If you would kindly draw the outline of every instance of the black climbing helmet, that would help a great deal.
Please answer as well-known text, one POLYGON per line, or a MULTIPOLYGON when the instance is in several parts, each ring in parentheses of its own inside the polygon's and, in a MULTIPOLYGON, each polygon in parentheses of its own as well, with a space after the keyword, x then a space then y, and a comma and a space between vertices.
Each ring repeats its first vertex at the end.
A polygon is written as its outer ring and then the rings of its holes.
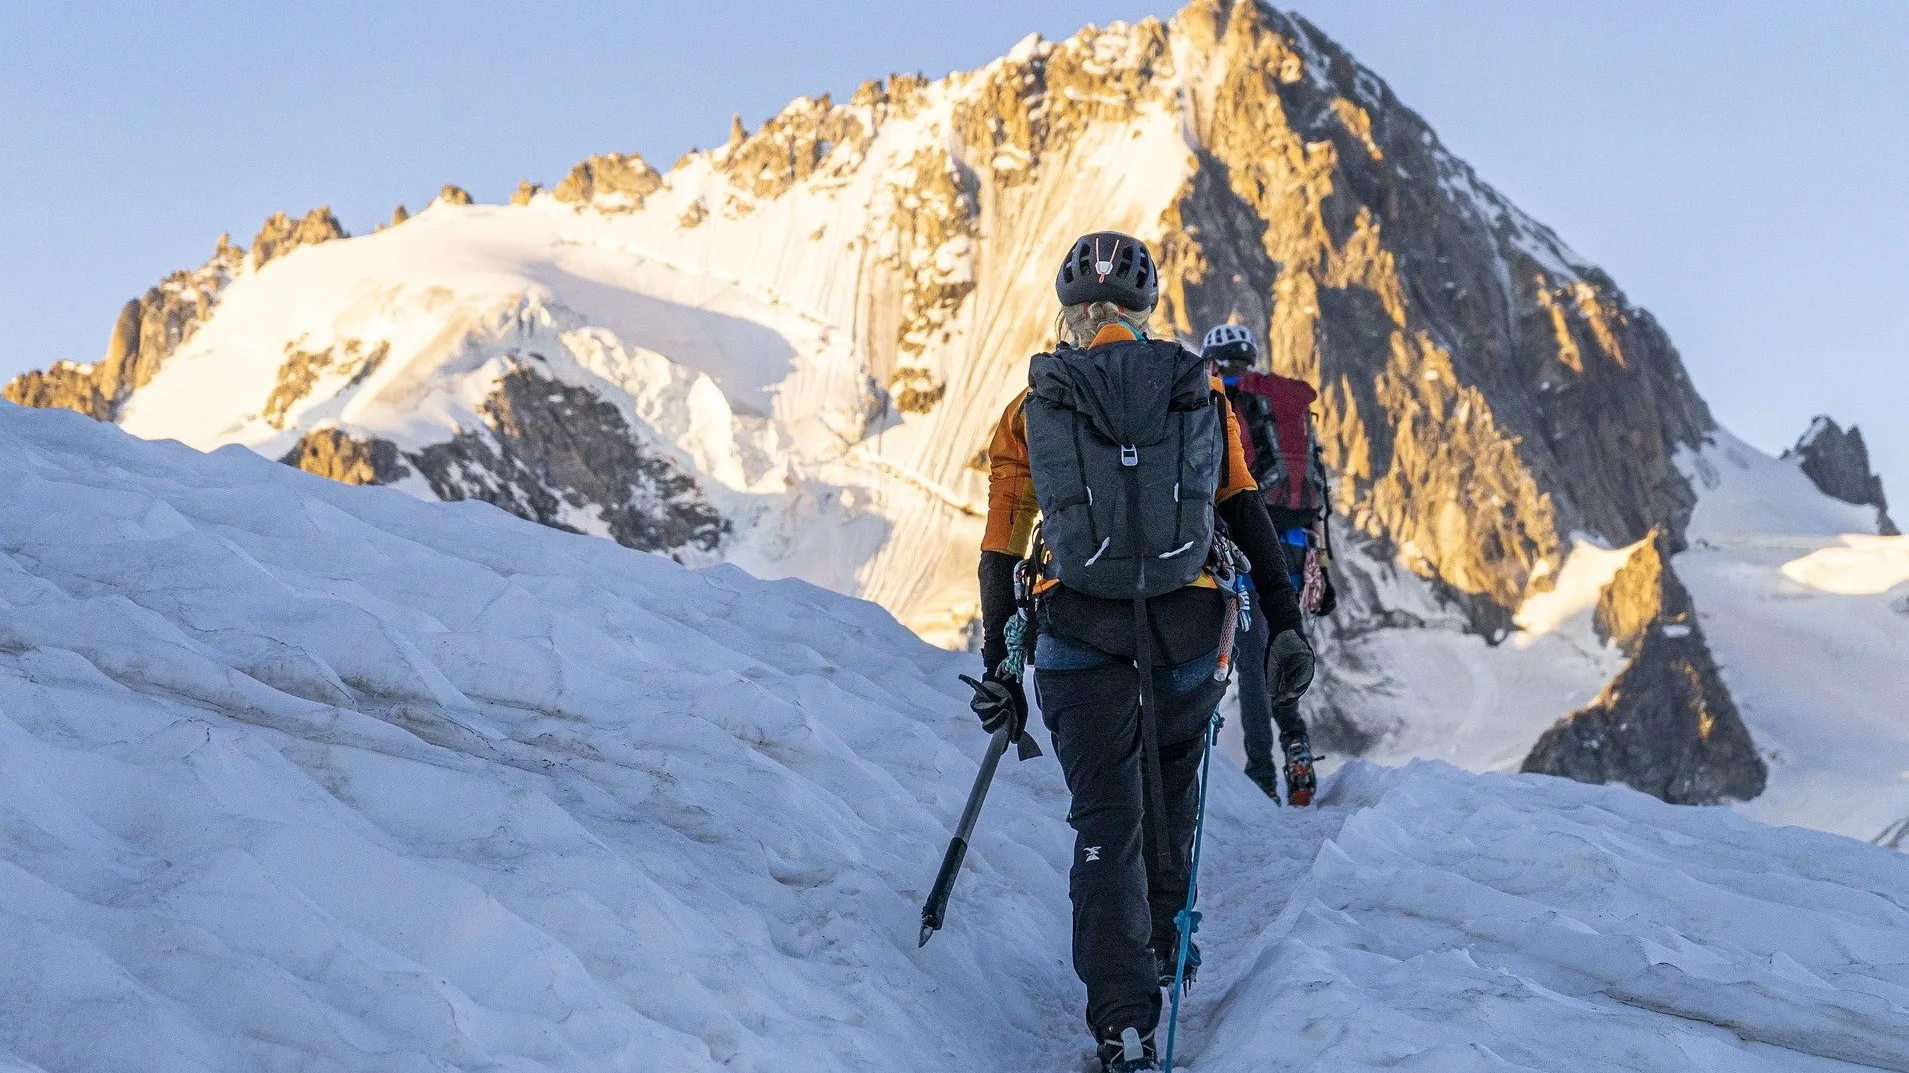
POLYGON ((1156 304, 1158 296, 1158 273, 1152 257, 1144 244, 1130 235, 1104 230, 1085 235, 1076 240, 1057 274, 1056 292, 1062 306, 1073 306, 1096 301, 1109 301, 1129 310, 1148 311, 1156 304))

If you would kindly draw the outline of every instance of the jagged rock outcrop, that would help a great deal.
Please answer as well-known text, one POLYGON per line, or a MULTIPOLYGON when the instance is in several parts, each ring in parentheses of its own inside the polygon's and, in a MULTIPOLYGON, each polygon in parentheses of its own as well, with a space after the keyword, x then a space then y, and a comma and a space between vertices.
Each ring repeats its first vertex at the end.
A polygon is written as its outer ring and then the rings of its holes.
POLYGON ((481 410, 487 428, 462 432, 451 440, 406 456, 442 500, 482 499, 528 519, 577 532, 593 521, 624 546, 679 555, 714 551, 731 526, 703 496, 693 477, 672 461, 644 447, 617 408, 585 388, 556 381, 533 368, 534 354, 500 377, 481 410))
POLYGON ((320 206, 296 221, 281 212, 267 219, 251 245, 248 263, 254 271, 274 259, 302 246, 315 244, 349 236, 328 206, 320 206))
POLYGON ((1676 804, 1712 804, 1728 799, 1749 800, 1764 792, 1768 771, 1720 675, 1689 595, 1668 565, 1668 540, 1661 536, 1643 543, 1605 589, 1594 616, 1600 634, 1632 655, 1631 662, 1590 705, 1560 721, 1542 736, 1525 759, 1521 770, 1595 783, 1622 783, 1676 804))
POLYGON ((486 427, 464 431, 445 442, 407 453, 388 440, 352 435, 332 426, 310 430, 280 461, 312 473, 351 484, 389 484, 418 473, 441 500, 480 499, 533 521, 577 532, 600 528, 620 543, 642 550, 681 554, 712 551, 730 527, 701 494, 693 478, 670 461, 643 449, 616 407, 583 388, 549 379, 527 364, 518 364, 499 380, 481 411, 486 427))
MULTIPOLYGON (((1650 627, 1664 621, 1666 586, 1675 580, 1666 578, 1667 560, 1661 533, 1654 530, 1649 539, 1640 543, 1601 591, 1593 612, 1593 627, 1599 638, 1635 657, 1650 627)), ((1678 611, 1674 622, 1684 623, 1688 609, 1678 611)))
POLYGON ((1846 431, 1829 416, 1821 415, 1814 419, 1809 428, 1782 457, 1794 460, 1821 492, 1846 503, 1876 507, 1881 535, 1900 535, 1889 515, 1881 477, 1873 472, 1865 441, 1859 428, 1852 426, 1846 431))
MULTIPOLYGON (((647 196, 662 187, 662 176, 637 154, 598 154, 576 164, 551 194, 558 200, 578 205, 588 205, 601 211, 632 211, 642 207, 647 196)), ((535 191, 528 195, 521 186, 519 192, 526 204, 535 191)))
POLYGON ((739 115, 733 121, 730 142, 722 152, 722 168, 738 188, 760 199, 776 198, 813 174, 826 158, 840 172, 859 166, 870 132, 858 108, 837 109, 827 94, 817 99, 797 98, 750 136, 742 127, 739 115))
POLYGON ((292 449, 278 460, 284 464, 342 483, 358 485, 390 484, 410 476, 412 472, 404 465, 400 451, 393 442, 373 437, 355 437, 335 427, 320 427, 307 431, 292 449))
POLYGON ((44 372, 30 370, 5 385, 4 398, 24 406, 72 409, 100 420, 115 421, 122 403, 134 391, 149 383, 166 360, 208 319, 227 285, 242 271, 253 271, 301 246, 349 237, 328 207, 322 205, 296 220, 280 212, 265 220, 249 251, 231 244, 229 235, 221 235, 209 260, 198 269, 177 271, 123 307, 115 323, 103 359, 93 364, 57 362, 44 372))
POLYGON ((731 525, 704 497, 693 476, 671 460, 643 446, 618 409, 588 389, 554 380, 534 367, 535 354, 513 362, 480 408, 483 427, 463 430, 449 440, 407 452, 385 439, 351 434, 329 425, 308 431, 280 462, 349 484, 389 484, 418 474, 440 500, 483 500, 526 519, 573 532, 599 532, 628 547, 686 557, 705 555, 718 547, 731 525))
POLYGON ((473 199, 469 192, 455 184, 445 184, 442 188, 435 201, 454 206, 467 206, 473 204, 473 199))
POLYGON ((517 206, 527 205, 540 193, 544 191, 542 185, 523 178, 513 193, 510 204, 517 206))
POLYGON ((0 390, 0 398, 22 406, 37 408, 62 408, 76 411, 100 421, 112 421, 117 405, 103 393, 97 365, 57 361, 44 370, 31 370, 17 375, 0 390))
POLYGON ((321 379, 333 375, 343 380, 340 392, 355 387, 376 370, 389 352, 389 342, 383 341, 368 346, 360 340, 350 339, 337 346, 311 352, 289 343, 286 348, 286 358, 279 370, 275 386, 265 401, 262 417, 275 428, 284 428, 288 414, 296 404, 306 398, 321 379))

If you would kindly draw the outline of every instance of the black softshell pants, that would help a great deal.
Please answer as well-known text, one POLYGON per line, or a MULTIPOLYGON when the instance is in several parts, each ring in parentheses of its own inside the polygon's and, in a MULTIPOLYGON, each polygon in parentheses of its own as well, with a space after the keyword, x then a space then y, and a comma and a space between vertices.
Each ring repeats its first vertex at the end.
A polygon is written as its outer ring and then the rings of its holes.
POLYGON ((1176 917, 1186 900, 1197 800, 1197 778, 1207 725, 1224 687, 1212 680, 1216 654, 1153 672, 1164 806, 1161 816, 1145 815, 1138 670, 1133 662, 1043 634, 1036 651, 1036 689, 1072 799, 1068 820, 1077 833, 1071 877, 1074 967, 1088 991, 1087 1022, 1097 1041, 1112 1037, 1128 1026, 1150 1034, 1160 1017, 1161 997, 1154 951, 1177 951, 1176 917), (1165 823, 1170 860, 1162 862, 1153 849, 1151 823, 1165 823))

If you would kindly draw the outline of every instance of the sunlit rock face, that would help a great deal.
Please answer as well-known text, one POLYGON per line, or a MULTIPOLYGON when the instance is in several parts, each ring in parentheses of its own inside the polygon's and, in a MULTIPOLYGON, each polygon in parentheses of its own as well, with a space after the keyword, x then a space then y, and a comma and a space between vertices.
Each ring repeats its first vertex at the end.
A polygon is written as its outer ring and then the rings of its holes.
POLYGON ((1523 771, 1557 775, 1594 783, 1621 782, 1673 803, 1712 804, 1728 799, 1749 800, 1764 792, 1768 771, 1720 674, 1689 594, 1670 567, 1665 538, 1644 541, 1601 593, 1594 616, 1598 634, 1630 655, 1630 663, 1591 704, 1565 718, 1540 737, 1521 767, 1523 771))

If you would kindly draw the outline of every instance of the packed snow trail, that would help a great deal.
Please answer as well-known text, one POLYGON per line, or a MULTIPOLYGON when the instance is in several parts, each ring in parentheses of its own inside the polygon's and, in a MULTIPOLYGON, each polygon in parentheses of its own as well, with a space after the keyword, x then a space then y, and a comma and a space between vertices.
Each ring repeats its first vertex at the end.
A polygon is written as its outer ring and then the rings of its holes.
POLYGON ((207 456, 175 444, 148 444, 79 417, 0 406, 0 885, 0 1055, 41 1070, 431 1069, 895 1070, 894 1055, 923 1055, 923 1068, 990 1067, 1048 1045, 1074 1001, 1065 964, 1063 799, 1051 769, 1005 767, 943 935, 926 957, 914 951, 918 908, 982 746, 953 672, 965 662, 916 641, 877 608, 794 582, 760 583, 726 567, 699 573, 604 542, 529 525, 484 504, 426 505, 395 491, 349 489, 230 448, 207 456))
MULTIPOLYGON (((52 1073, 498 1069, 516 1071, 1076 1071, 1087 1053, 1068 950, 1066 799, 1051 758, 1002 766, 942 934, 917 951, 918 911, 984 745, 955 676, 970 660, 922 645, 877 608, 794 582, 762 583, 727 567, 701 571, 520 521, 482 504, 426 504, 395 491, 333 485, 234 448, 211 454, 137 440, 77 415, 0 407, 0 979, 0 1070, 52 1073)), ((1310 810, 1276 810, 1229 765, 1216 764, 1203 879, 1205 965, 1180 1035, 1187 1069, 1733 1070, 1909 1068, 1909 860, 1835 835, 1766 828, 1728 811, 1671 808, 1630 792, 1529 777, 1473 776, 1440 765, 1347 766, 1310 810)))

